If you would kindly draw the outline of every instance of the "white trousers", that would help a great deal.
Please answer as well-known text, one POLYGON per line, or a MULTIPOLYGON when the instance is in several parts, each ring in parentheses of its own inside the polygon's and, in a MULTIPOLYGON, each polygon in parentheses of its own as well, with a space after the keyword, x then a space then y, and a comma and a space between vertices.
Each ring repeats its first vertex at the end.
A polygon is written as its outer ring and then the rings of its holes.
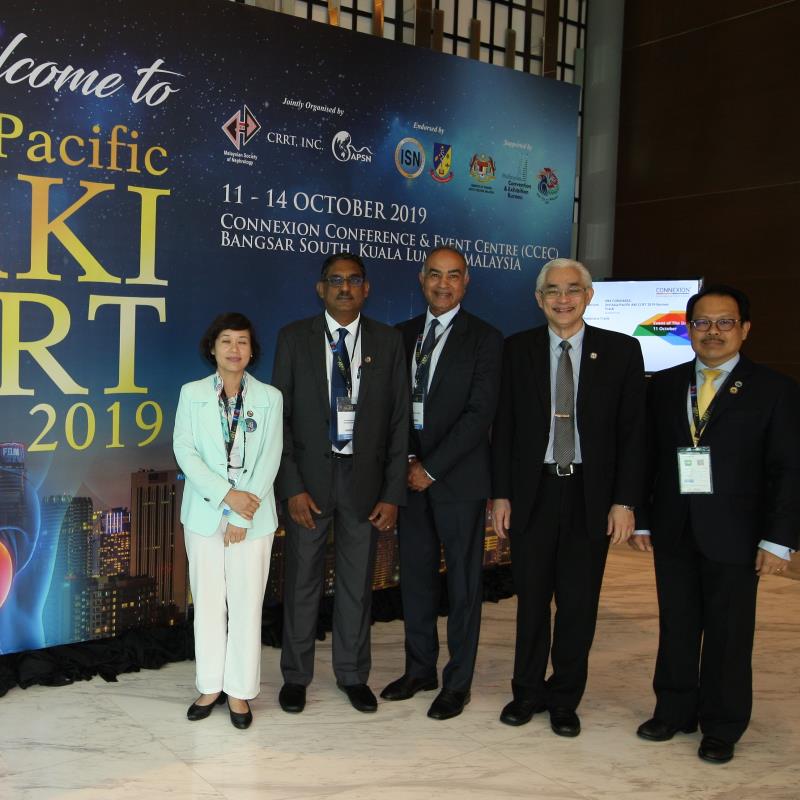
POLYGON ((236 699, 253 699, 260 691, 261 636, 262 607, 268 575, 274 534, 243 541, 224 547, 224 534, 227 522, 225 516, 212 536, 204 536, 185 529, 185 538, 194 608, 194 629, 197 690, 205 695, 223 691, 236 699))

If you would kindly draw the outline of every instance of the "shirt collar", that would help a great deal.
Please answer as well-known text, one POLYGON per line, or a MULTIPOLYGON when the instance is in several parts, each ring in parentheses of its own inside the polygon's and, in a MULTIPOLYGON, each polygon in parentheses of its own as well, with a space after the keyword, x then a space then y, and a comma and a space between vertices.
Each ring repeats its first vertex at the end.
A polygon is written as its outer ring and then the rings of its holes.
POLYGON ((447 329, 460 309, 460 303, 456 307, 436 317, 431 312, 429 307, 427 311, 425 323, 425 329, 427 329, 432 319, 437 319, 441 326, 442 331, 447 329))
POLYGON ((337 332, 339 328, 344 327, 352 337, 356 335, 360 322, 360 314, 348 325, 344 326, 339 323, 325 310, 324 318, 329 330, 333 336, 337 332))
MULTIPOLYGON (((733 371, 740 359, 740 355, 738 352, 724 363, 713 368, 719 370, 724 373, 727 374, 733 371)), ((705 364, 697 357, 695 360, 695 371, 698 375, 702 370, 709 369, 713 369, 705 364)))
MULTIPOLYGON (((583 325, 579 331, 571 337, 566 340, 570 343, 572 350, 580 349, 581 347, 585 332, 585 325, 583 325)), ((560 352, 560 344, 563 339, 554 331, 548 326, 548 331, 550 347, 553 352, 560 352)))

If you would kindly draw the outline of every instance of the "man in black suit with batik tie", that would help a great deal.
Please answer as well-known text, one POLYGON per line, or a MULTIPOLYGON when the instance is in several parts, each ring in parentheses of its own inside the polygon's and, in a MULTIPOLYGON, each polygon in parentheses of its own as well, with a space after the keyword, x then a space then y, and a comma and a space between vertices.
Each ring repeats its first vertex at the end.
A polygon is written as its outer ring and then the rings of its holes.
POLYGON ((638 532, 629 542, 639 550, 653 550, 659 606, 659 645, 653 684, 657 700, 653 717, 638 728, 640 738, 664 742, 680 732, 693 733, 699 724, 703 733, 698 757, 717 764, 732 760, 735 745, 748 726, 752 707, 752 652, 759 576, 783 573, 800 531, 800 391, 795 381, 746 358, 739 352, 751 329, 749 299, 736 288, 720 285, 705 288, 687 302, 687 318, 691 344, 696 356, 691 362, 654 374, 648 391, 650 502, 637 513, 638 532))

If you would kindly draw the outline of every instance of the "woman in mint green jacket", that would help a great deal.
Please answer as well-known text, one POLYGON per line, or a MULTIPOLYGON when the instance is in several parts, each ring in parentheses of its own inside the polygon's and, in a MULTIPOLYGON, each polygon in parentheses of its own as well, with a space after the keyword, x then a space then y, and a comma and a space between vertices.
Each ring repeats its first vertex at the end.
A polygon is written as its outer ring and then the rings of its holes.
POLYGON ((274 534, 278 524, 273 489, 282 451, 282 395, 277 389, 253 378, 245 369, 256 362, 261 351, 251 322, 239 313, 227 313, 215 318, 201 341, 201 353, 216 369, 215 374, 182 386, 175 422, 173 445, 177 461, 186 478, 180 517, 184 527, 194 608, 196 684, 201 695, 190 707, 186 715, 193 721, 204 719, 227 697, 231 721, 236 728, 248 728, 253 719, 248 701, 260 693, 261 613, 274 534))

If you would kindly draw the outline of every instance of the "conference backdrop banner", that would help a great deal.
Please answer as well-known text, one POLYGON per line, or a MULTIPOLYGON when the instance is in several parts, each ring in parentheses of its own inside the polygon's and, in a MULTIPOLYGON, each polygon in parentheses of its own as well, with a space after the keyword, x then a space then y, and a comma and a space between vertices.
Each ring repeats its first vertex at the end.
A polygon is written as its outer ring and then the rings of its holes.
MULTIPOLYGON (((324 257, 345 250, 361 255, 372 286, 366 312, 391 324, 425 310, 416 276, 428 249, 444 243, 462 248, 471 268, 467 306, 508 333, 535 324, 534 278, 545 260, 569 253, 574 194, 578 91, 576 87, 219 0, 51 0, 4 0, 0 14, 0 396, 0 653, 113 635, 130 626, 177 623, 185 616, 188 588, 179 512, 183 482, 171 452, 171 433, 179 386, 211 372, 198 353, 198 340, 210 320, 221 311, 239 310, 255 321, 265 354, 256 374, 268 381, 277 330, 287 322, 320 312, 314 286, 324 257)), ((397 580, 391 540, 383 546, 375 582, 397 580)), ((270 590, 279 598, 283 565, 276 545, 270 590)))

